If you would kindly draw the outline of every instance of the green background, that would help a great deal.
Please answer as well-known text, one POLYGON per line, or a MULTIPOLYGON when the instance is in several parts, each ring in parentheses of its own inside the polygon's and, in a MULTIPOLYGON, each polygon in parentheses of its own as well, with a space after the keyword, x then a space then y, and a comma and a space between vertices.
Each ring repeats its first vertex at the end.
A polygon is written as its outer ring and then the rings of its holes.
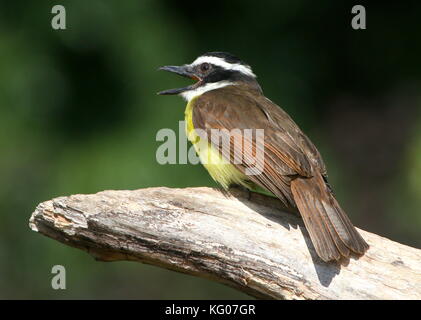
POLYGON ((357 226, 411 246, 421 247, 421 121, 420 117, 421 43, 421 2, 387 4, 373 1, 365 5, 367 12, 367 30, 351 29, 351 7, 358 3, 343 1, 232 1, 216 2, 139 0, 135 1, 10 1, 0 0, 0 298, 82 298, 247 298, 243 294, 219 284, 136 263, 123 262, 107 263, 97 262, 84 252, 63 245, 29 230, 28 220, 37 203, 59 196, 80 193, 93 193, 107 189, 134 189, 155 186, 182 187, 216 185, 200 165, 159 165, 154 156, 159 143, 154 138, 160 128, 178 129, 178 121, 183 119, 185 102, 179 98, 156 96, 158 91, 183 85, 189 81, 156 70, 161 65, 189 63, 206 51, 226 51, 234 53, 251 65, 266 95, 289 113, 319 148, 328 166, 330 179, 339 200, 357 226), (67 272, 67 290, 56 291, 51 288, 51 267, 57 264, 65 265, 67 272), (53 30, 51 9, 54 4, 63 4, 67 11, 67 30, 53 30))

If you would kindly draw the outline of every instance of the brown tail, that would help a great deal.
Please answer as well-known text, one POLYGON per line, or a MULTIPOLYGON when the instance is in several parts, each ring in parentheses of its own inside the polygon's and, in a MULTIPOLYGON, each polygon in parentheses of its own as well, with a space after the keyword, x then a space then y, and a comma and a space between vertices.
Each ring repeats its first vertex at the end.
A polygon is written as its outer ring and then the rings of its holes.
POLYGON ((326 261, 339 260, 341 256, 348 257, 351 251, 361 255, 368 249, 368 245, 355 228, 344 211, 341 208, 336 200, 328 189, 321 175, 319 174, 311 178, 297 178, 291 181, 291 188, 294 199, 303 219, 317 253, 322 260, 326 261))

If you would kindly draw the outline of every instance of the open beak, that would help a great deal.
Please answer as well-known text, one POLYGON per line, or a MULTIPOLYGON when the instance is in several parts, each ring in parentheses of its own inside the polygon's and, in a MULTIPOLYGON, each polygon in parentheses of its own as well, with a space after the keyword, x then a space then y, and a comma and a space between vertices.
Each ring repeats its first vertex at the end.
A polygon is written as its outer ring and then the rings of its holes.
POLYGON ((158 93, 160 95, 172 95, 179 94, 186 91, 193 89, 199 86, 201 81, 200 77, 198 77, 191 67, 192 66, 186 65, 182 65, 184 66, 168 66, 160 67, 159 70, 162 70, 178 74, 179 75, 192 79, 197 80, 197 82, 193 84, 186 87, 171 89, 165 90, 158 93))

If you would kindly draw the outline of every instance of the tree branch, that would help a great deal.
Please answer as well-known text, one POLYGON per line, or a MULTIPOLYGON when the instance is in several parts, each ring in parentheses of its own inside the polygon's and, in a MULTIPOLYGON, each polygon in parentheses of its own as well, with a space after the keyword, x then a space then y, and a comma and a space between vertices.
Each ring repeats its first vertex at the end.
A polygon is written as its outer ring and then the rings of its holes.
POLYGON ((421 250, 409 247, 361 230, 362 235, 370 245, 369 251, 361 258, 353 257, 340 263, 325 263, 318 258, 300 217, 281 209, 280 202, 276 199, 253 193, 249 201, 247 193, 235 189, 230 196, 216 189, 204 188, 172 189, 168 188, 150 188, 131 191, 106 191, 91 195, 76 195, 58 198, 39 204, 29 221, 31 229, 68 245, 85 250, 97 259, 103 261, 130 260, 149 264, 221 282, 258 298, 293 299, 421 299, 421 250))

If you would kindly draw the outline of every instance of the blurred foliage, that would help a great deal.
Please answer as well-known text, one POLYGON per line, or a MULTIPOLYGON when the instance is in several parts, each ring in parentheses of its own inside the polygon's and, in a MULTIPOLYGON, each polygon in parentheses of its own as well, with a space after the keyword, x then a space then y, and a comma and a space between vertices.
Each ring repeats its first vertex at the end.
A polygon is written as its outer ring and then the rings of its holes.
POLYGON ((178 130, 178 121, 183 119, 185 103, 177 97, 157 97, 156 91, 179 86, 183 80, 157 71, 160 65, 188 63, 204 51, 231 51, 252 65, 267 96, 284 107, 318 146, 325 158, 338 197, 357 226, 413 246, 421 247, 421 124, 420 113, 421 45, 420 2, 388 3, 374 1, 367 5, 367 30, 355 31, 350 27, 352 2, 315 1, 232 1, 201 3, 142 0, 132 1, 69 0, 61 2, 67 10, 67 30, 51 29, 51 9, 55 1, 12 1, 0 0, 0 176, 0 298, 243 298, 247 296, 219 284, 135 263, 98 263, 81 251, 67 247, 30 231, 27 226, 30 214, 39 202, 58 196, 80 193, 92 193, 106 189, 132 189, 155 186, 177 187, 215 185, 201 165, 160 165, 155 161, 156 132, 163 127, 178 130), (57 263, 67 268, 67 291, 53 291, 50 285, 51 267, 57 263))

